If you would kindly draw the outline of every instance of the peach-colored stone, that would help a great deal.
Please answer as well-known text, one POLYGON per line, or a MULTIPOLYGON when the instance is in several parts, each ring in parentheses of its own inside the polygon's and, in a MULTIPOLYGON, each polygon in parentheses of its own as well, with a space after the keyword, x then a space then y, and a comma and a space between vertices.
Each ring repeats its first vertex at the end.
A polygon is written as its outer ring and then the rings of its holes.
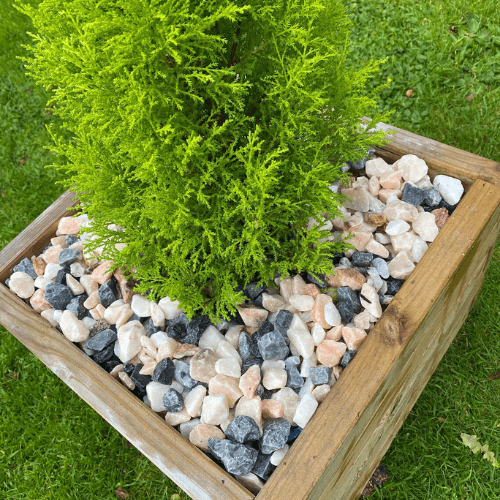
POLYGON ((226 396, 229 408, 233 408, 236 404, 239 398, 243 396, 243 393, 238 386, 239 380, 235 378, 222 375, 218 374, 211 378, 209 382, 209 396, 224 394, 226 396))
POLYGON ((448 220, 449 216, 448 210, 444 207, 442 207, 442 208, 431 211, 432 215, 433 213, 435 217, 435 222, 439 230, 443 227, 447 220, 448 220))
POLYGON ((58 226, 58 230, 61 235, 77 235, 83 222, 83 219, 79 217, 62 217, 59 221, 58 226))
POLYGON ((117 280, 118 285, 120 289, 124 302, 130 302, 133 294, 133 289, 134 283, 132 279, 127 279, 123 276, 121 268, 117 268, 113 274, 117 280))
POLYGON ((46 250, 44 254, 43 253, 43 258, 48 265, 50 263, 59 264, 59 256, 61 252, 63 249, 61 245, 55 245, 57 246, 52 246, 46 250))
POLYGON ((51 309, 51 305, 45 300, 44 296, 45 292, 41 289, 37 289, 33 294, 30 299, 30 303, 35 312, 40 313, 44 310, 51 309))
POLYGON ((93 279, 91 275, 82 275, 80 279, 80 283, 84 288, 85 292, 90 296, 93 292, 97 292, 98 290, 98 283, 93 279))
POLYGON ((349 350, 357 350, 367 335, 365 331, 361 329, 353 327, 344 327, 342 331, 342 336, 346 345, 349 350))
POLYGON ((385 259, 385 258, 389 257, 389 252, 385 246, 378 242, 374 239, 372 239, 372 241, 371 239, 367 245, 366 250, 366 251, 372 253, 385 259))
POLYGON ((250 399, 255 396, 255 392, 261 380, 261 370, 259 365, 251 365, 248 369, 241 377, 239 383, 239 387, 246 398, 250 399))
POLYGON ((92 279, 99 284, 103 284, 111 278, 112 272, 108 271, 109 267, 113 265, 113 261, 105 261, 94 269, 91 274, 92 279))
POLYGON ((399 199, 402 195, 402 193, 400 189, 381 189, 379 192, 378 197, 383 203, 387 203, 387 200, 392 196, 397 196, 399 199))
POLYGON ((397 220, 411 221, 412 222, 418 218, 418 212, 417 208, 412 205, 401 200, 396 200, 388 203, 383 213, 387 216, 388 221, 397 220))
POLYGON ((218 357, 214 351, 208 348, 198 352, 192 357, 190 365, 190 376, 195 380, 208 383, 213 376, 214 378, 217 374, 215 367, 218 357))
POLYGON ((189 440, 196 446, 204 451, 209 452, 208 443, 208 438, 225 439, 225 435, 217 426, 208 424, 203 424, 199 423, 190 433, 189 436, 189 440))
POLYGON ((380 184, 383 189, 399 189, 401 184, 401 179, 403 175, 402 171, 391 172, 391 173, 387 172, 380 177, 380 184))
POLYGON ((326 332, 325 339, 330 340, 337 342, 342 338, 342 331, 344 327, 342 325, 333 328, 326 332))
POLYGON ((366 251, 366 246, 370 240, 373 236, 370 232, 358 231, 357 228, 351 228, 348 230, 343 232, 341 236, 342 239, 345 239, 352 233, 354 236, 347 239, 346 241, 354 246, 355 249, 361 252, 366 251))
POLYGON ((378 178, 374 176, 372 176, 369 181, 368 185, 368 189, 369 193, 373 196, 378 196, 378 195, 380 188, 380 184, 378 178))
POLYGON ((343 343, 325 339, 324 341, 319 344, 316 351, 316 355, 318 360, 321 364, 325 366, 332 367, 340 363, 340 361, 347 350, 347 346, 343 343))
POLYGON ((281 418, 284 413, 284 406, 282 402, 276 400, 270 399, 266 399, 262 401, 262 415, 264 419, 275 418, 281 418))
POLYGON ((347 286, 355 290, 360 290, 365 282, 367 278, 354 268, 350 268, 346 269, 335 269, 335 274, 325 276, 329 286, 337 288, 347 286))
POLYGON ((269 313, 266 309, 264 309, 251 305, 247 306, 241 306, 237 308, 243 321, 246 326, 259 328, 264 321, 266 320, 269 313))
POLYGON ((35 281, 27 273, 21 272, 14 272, 10 277, 9 286, 10 290, 15 293, 21 298, 26 299, 30 298, 35 292, 35 281))
POLYGON ((406 279, 411 273, 415 267, 415 265, 412 261, 409 254, 405 251, 401 251, 403 252, 398 253, 395 258, 390 261, 388 265, 390 277, 391 275, 393 278, 402 279, 406 279))
POLYGON ((180 344, 177 348, 173 355, 174 360, 175 359, 181 359, 185 357, 193 356, 198 353, 200 352, 200 348, 197 346, 190 344, 180 344))
POLYGON ((161 343, 158 349, 156 360, 158 363, 163 359, 168 358, 172 359, 177 349, 179 344, 176 340, 172 338, 168 338, 168 339, 161 343))
POLYGON ((305 288, 304 289, 304 294, 312 296, 314 298, 315 298, 321 293, 319 288, 317 285, 313 284, 306 284, 305 288))
POLYGON ((34 257, 32 258, 32 262, 34 269, 34 270, 37 276, 43 276, 45 271, 46 265, 46 263, 42 257, 34 257))

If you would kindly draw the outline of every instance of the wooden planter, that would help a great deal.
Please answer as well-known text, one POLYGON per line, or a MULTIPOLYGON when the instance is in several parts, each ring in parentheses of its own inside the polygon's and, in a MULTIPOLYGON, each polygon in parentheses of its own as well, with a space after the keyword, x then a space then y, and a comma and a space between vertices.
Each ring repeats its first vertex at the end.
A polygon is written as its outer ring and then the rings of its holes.
MULTIPOLYGON (((391 163, 404 154, 415 154, 427 161, 431 178, 438 174, 447 174, 461 179, 466 187, 466 194, 411 276, 402 287, 341 377, 258 496, 257 500, 354 500, 358 497, 464 321, 478 294, 500 230, 500 164, 384 124, 378 124, 380 128, 396 130, 389 145, 377 150, 377 154, 391 163)), ((48 367, 190 496, 196 500, 252 500, 253 495, 63 336, 0 282, 0 322, 48 367)), ((65 210, 74 205, 72 193, 65 193, 0 253, 0 281, 4 282, 21 259, 38 254, 54 235, 60 217, 69 213, 65 210)))

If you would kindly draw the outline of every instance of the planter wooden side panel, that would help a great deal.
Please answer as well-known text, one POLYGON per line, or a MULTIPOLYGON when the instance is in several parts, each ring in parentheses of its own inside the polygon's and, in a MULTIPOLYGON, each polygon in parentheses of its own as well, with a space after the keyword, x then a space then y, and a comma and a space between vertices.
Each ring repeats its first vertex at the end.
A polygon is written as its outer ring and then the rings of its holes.
POLYGON ((0 252, 0 281, 4 281, 9 277, 12 272, 12 268, 20 262, 25 257, 29 258, 33 255, 38 255, 42 249, 46 246, 55 235, 59 219, 64 216, 70 216, 76 212, 67 210, 67 209, 76 205, 78 201, 73 200, 75 193, 67 191, 62 195, 39 216, 0 252))
POLYGON ((414 154, 420 158, 424 159, 429 167, 429 173, 432 179, 437 174, 448 175, 460 179, 467 188, 477 179, 485 180, 500 187, 500 163, 439 142, 381 122, 376 125, 376 130, 395 131, 394 135, 387 136, 390 142, 380 148, 376 148, 376 153, 391 164, 405 154, 414 154))
POLYGON ((195 500, 251 500, 255 497, 168 424, 134 395, 69 341, 2 284, 0 284, 0 323, 4 326, 64 382, 168 476, 195 500))
POLYGON ((353 500, 357 498, 397 432, 466 317, 482 283, 500 228, 500 189, 486 182, 478 180, 473 185, 411 276, 405 283, 361 347, 358 353, 317 411, 288 454, 258 496, 258 500, 353 500))

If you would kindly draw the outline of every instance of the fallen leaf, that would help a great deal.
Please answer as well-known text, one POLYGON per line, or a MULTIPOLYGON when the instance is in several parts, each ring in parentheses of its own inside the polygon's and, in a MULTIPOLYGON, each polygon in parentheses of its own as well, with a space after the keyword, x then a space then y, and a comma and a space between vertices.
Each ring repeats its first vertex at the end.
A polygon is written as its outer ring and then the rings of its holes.
POLYGON ((494 380, 500 378, 500 372, 494 375, 490 376, 488 380, 491 380, 489 381, 494 380))
POLYGON ((445 419, 442 417, 438 417, 438 421, 443 422, 445 422, 445 419))
POLYGON ((469 102, 473 100, 475 96, 475 95, 471 93, 472 94, 470 94, 466 96, 466 100, 469 102))
POLYGON ((409 98, 413 97, 414 94, 413 89, 410 89, 406 91, 406 96, 409 98))
POLYGON ((119 488, 115 490, 115 495, 116 493, 117 498, 122 499, 127 499, 129 496, 129 494, 125 492, 125 490, 121 487, 119 487, 119 488))

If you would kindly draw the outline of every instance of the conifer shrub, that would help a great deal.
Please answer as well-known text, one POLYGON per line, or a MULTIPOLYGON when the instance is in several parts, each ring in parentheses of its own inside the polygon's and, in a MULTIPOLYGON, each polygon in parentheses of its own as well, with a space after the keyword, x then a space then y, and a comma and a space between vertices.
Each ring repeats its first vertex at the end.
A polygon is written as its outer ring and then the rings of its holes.
POLYGON ((361 160, 369 147, 383 143, 384 132, 360 128, 361 117, 371 115, 375 123, 388 117, 375 113, 378 91, 366 93, 365 82, 378 70, 379 62, 371 62, 359 70, 348 69, 350 21, 339 0, 195 0, 43 0, 36 9, 17 0, 17 8, 31 17, 38 32, 26 68, 39 84, 54 90, 49 102, 70 139, 49 128, 54 143, 49 148, 66 160, 54 167, 64 173, 64 186, 78 193, 81 210, 89 215, 95 237, 87 248, 103 247, 102 256, 134 274, 138 291, 156 299, 166 296, 179 300, 188 315, 207 313, 213 318, 228 317, 245 298, 240 287, 252 281, 267 282, 278 273, 304 272, 331 273, 331 255, 345 247, 343 241, 321 241, 332 234, 316 225, 307 231, 307 220, 338 216, 342 198, 327 187, 338 178, 347 183, 347 175, 339 169, 347 161, 361 160), (123 227, 122 231, 110 230, 110 223, 123 227), (119 252, 118 243, 127 245, 119 252))

